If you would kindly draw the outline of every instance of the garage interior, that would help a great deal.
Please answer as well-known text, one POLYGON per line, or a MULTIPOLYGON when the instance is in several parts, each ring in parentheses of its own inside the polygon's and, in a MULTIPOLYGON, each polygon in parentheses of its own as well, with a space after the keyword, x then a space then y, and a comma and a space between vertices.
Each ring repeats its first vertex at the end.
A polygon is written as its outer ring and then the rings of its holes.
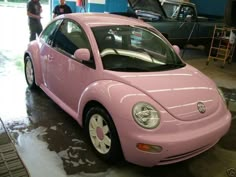
MULTIPOLYGON (((0 32, 0 109, 0 177, 16 176, 47 177, 152 177, 236 177, 236 69, 236 61, 235 54, 231 63, 226 65, 222 68, 222 61, 212 61, 207 65, 208 56, 204 51, 202 46, 195 47, 190 45, 182 50, 183 60, 201 71, 216 82, 217 86, 223 89, 226 98, 226 102, 232 115, 232 123, 229 131, 214 147, 203 153, 193 158, 184 161, 169 165, 158 166, 150 168, 137 166, 124 161, 114 164, 110 164, 106 163, 97 157, 88 144, 83 132, 78 123, 60 108, 48 97, 42 92, 35 92, 28 89, 24 74, 23 54, 28 44, 28 38, 29 34, 27 20, 25 4, 8 4, 1 1, 0 6, 1 25, 0 32), (9 154, 4 153, 10 151, 14 153, 9 154)), ((42 21, 44 28, 51 18, 51 10, 53 3, 43 5, 43 17, 42 21)), ((203 1, 195 0, 198 4, 203 1)))

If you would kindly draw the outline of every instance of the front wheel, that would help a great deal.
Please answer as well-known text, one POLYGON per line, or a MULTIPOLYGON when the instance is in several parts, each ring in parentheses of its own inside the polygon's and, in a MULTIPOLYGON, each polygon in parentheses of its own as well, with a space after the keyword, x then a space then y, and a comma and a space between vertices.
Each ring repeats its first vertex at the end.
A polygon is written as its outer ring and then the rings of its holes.
POLYGON ((111 162, 115 162, 121 159, 122 155, 120 145, 119 139, 117 134, 115 126, 110 116, 105 109, 99 106, 94 107, 90 108, 86 115, 86 119, 85 124, 86 133, 92 145, 96 152, 103 160, 111 162))
POLYGON ((37 86, 35 82, 35 77, 33 64, 31 59, 28 55, 25 59, 25 68, 24 66, 25 71, 25 75, 26 81, 28 85, 29 88, 31 89, 35 89, 37 86))

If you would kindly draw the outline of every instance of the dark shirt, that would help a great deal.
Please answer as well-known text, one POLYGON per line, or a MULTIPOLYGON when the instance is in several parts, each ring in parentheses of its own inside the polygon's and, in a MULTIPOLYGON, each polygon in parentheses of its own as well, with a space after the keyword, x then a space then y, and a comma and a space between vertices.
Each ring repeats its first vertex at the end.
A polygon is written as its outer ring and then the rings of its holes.
POLYGON ((68 5, 64 4, 65 5, 58 5, 54 8, 53 13, 57 16, 63 14, 72 13, 71 9, 68 5))
MULTIPOLYGON (((40 1, 36 1, 36 2, 32 0, 30 0, 27 4, 27 12, 29 12, 35 15, 40 15, 41 11, 41 7, 42 8, 40 3, 38 2, 40 1)), ((40 22, 40 19, 32 18, 34 17, 29 17, 29 21, 30 25, 32 23, 36 23, 40 22)))

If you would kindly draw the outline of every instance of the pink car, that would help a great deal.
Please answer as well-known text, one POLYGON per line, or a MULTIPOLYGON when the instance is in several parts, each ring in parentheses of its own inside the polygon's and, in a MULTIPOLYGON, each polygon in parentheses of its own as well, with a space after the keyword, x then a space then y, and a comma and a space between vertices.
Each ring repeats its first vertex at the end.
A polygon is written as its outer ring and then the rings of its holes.
POLYGON ((215 83, 199 71, 183 61, 178 54, 179 48, 170 44, 158 31, 151 26, 139 20, 121 16, 101 13, 93 14, 77 14, 60 15, 46 27, 37 40, 30 43, 24 55, 26 81, 31 89, 39 87, 64 110, 74 118, 84 128, 95 151, 102 159, 109 161, 116 161, 123 157, 129 162, 143 166, 154 166, 160 164, 169 164, 187 159, 203 152, 215 145, 228 130, 231 122, 231 115, 226 106, 222 92, 216 87, 215 83))

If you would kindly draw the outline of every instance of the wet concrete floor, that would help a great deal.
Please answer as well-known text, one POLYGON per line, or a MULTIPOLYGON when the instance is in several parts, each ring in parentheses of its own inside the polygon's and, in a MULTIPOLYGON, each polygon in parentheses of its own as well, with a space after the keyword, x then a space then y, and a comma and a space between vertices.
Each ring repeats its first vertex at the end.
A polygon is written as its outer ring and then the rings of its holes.
MULTIPOLYGON (((158 166, 151 168, 146 168, 134 165, 123 161, 117 164, 108 164, 97 158, 84 137, 83 131, 74 120, 41 91, 32 91, 28 90, 24 77, 23 66, 23 50, 28 33, 24 32, 24 39, 17 39, 20 35, 16 35, 16 40, 19 47, 13 47, 13 42, 8 45, 0 44, 0 116, 14 140, 17 149, 32 177, 88 177, 92 176, 99 177, 236 177, 236 69, 236 63, 226 65, 224 69, 220 68, 220 62, 213 62, 206 66, 205 64, 207 57, 202 51, 193 49, 184 51, 184 59, 210 77, 222 88, 226 96, 228 105, 233 117, 231 128, 227 134, 211 149, 191 159, 178 163, 170 165, 158 166)), ((19 10, 21 14, 23 10, 19 10)))

